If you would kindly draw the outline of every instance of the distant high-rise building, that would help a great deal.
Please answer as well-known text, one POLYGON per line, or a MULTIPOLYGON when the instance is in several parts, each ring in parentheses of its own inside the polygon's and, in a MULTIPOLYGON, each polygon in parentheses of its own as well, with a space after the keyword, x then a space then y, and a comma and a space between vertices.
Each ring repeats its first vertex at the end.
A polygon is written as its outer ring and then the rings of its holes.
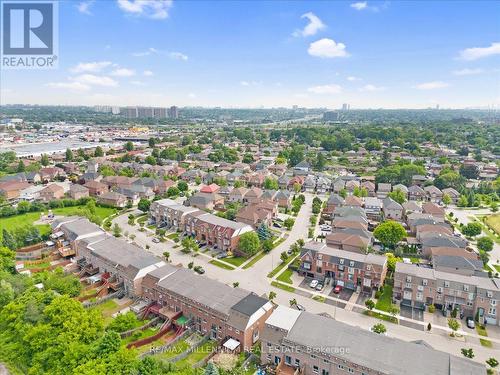
POLYGON ((293 107, 293 110, 297 110, 298 109, 298 105, 293 105, 292 109, 293 107))
POLYGON ((436 104, 436 110, 439 110, 440 109, 440 105, 438 104, 436 104))
POLYGON ((346 103, 345 102, 342 106, 342 110, 344 111, 348 111, 350 109, 350 105, 346 103))
POLYGON ((159 119, 163 119, 167 117, 167 112, 166 108, 162 108, 156 107, 154 108, 153 109, 153 117, 159 119))
POLYGON ((110 106, 94 106, 94 110, 95 112, 104 113, 111 113, 112 111, 112 107, 110 106))
POLYGON ((123 107, 121 108, 120 109, 120 114, 126 117, 127 118, 137 118, 138 116, 138 108, 136 107, 123 107))
POLYGON ((169 117, 175 119, 177 119, 179 114, 178 107, 174 106, 172 106, 169 108, 168 115, 169 117))
POLYGON ((153 108, 151 107, 138 107, 137 109, 139 118, 153 118, 153 108))
POLYGON ((323 113, 323 121, 338 121, 339 116, 338 112, 332 111, 328 111, 323 113))
POLYGON ((113 106, 111 111, 113 115, 117 115, 120 114, 120 108, 115 106, 113 106))

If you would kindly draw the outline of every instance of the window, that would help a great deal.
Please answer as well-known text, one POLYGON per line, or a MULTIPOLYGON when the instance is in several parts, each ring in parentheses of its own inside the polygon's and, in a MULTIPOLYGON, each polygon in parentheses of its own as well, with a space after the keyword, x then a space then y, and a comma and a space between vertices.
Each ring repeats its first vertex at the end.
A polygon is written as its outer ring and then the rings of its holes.
POLYGON ((445 281, 444 283, 444 287, 448 288, 449 286, 449 281, 445 281))
POLYGON ((463 285, 463 290, 467 292, 469 291, 469 285, 463 285))
POLYGON ((285 363, 290 365, 292 361, 291 357, 287 355, 286 357, 285 355, 285 363))
POLYGON ((407 276, 406 278, 406 282, 408 283, 411 283, 412 279, 411 276, 407 276))
POLYGON ((313 359, 317 358, 316 357, 316 355, 312 354, 309 356, 313 359))
POLYGON ((338 369, 344 369, 344 366, 340 364, 338 365, 338 369))
POLYGON ((422 284, 423 286, 427 286, 428 284, 428 280, 427 279, 423 279, 422 282, 422 284))
POLYGON ((296 358, 295 361, 295 366, 298 367, 300 366, 300 360, 296 358))
POLYGON ((497 301, 493 299, 490 301, 490 303, 492 306, 496 306, 497 301))
POLYGON ((494 307, 490 307, 489 310, 488 314, 491 315, 496 315, 496 308, 494 307))
POLYGON ((344 259, 340 259, 339 262, 342 266, 344 263, 344 259))
POLYGON ((352 368, 348 368, 348 372, 350 373, 354 373, 354 370, 352 368))
POLYGON ((487 297, 490 298, 492 297, 492 292, 491 291, 487 291, 487 297))
POLYGON ((319 373, 319 367, 315 365, 313 367, 313 372, 315 373, 319 373))
POLYGON ((354 267, 354 263, 355 265, 354 261, 350 261, 349 265, 351 266, 349 267, 354 267))
POLYGON ((366 270, 369 271, 371 270, 371 265, 366 265, 366 270))

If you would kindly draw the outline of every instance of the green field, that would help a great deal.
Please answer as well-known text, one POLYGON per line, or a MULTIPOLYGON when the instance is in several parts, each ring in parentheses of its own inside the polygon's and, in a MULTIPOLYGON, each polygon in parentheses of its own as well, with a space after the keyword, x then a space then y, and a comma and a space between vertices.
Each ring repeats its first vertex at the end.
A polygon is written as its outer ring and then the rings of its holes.
POLYGON ((490 215, 486 217, 484 219, 487 225, 496 232, 496 234, 500 236, 500 214, 496 214, 494 215, 490 215))
MULTIPOLYGON (((31 225, 41 217, 41 212, 31 212, 4 218, 0 218, 0 241, 2 238, 2 230, 5 229, 11 231, 27 225, 31 225)), ((53 215, 65 216, 69 216, 78 214, 79 206, 72 207, 56 208, 51 211, 55 214, 53 215)), ((104 207, 96 207, 96 214, 99 218, 103 219, 115 213, 117 209, 104 207)), ((39 230, 42 236, 46 235, 50 233, 50 227, 47 223, 42 225, 35 225, 39 230)))

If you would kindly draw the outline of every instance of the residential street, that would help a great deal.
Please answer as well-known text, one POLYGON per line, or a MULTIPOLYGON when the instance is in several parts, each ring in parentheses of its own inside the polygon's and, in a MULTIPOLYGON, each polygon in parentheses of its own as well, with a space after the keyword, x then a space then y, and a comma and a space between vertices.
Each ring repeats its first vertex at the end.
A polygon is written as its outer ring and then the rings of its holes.
MULTIPOLYGON (((293 285, 297 292, 293 293, 270 285, 271 281, 276 279, 279 274, 275 275, 273 279, 268 279, 267 274, 280 263, 280 253, 288 250, 293 243, 300 238, 308 241, 307 234, 314 195, 305 193, 306 200, 295 220, 295 224, 287 239, 247 270, 240 267, 233 270, 227 270, 209 263, 213 258, 206 253, 183 254, 180 247, 174 248, 176 244, 170 240, 163 243, 153 243, 154 232, 146 227, 144 232, 139 231, 139 225, 132 226, 128 225, 128 214, 122 215, 113 219, 113 223, 117 223, 125 232, 133 233, 137 236, 133 241, 143 247, 150 245, 149 251, 161 257, 166 250, 170 253, 170 261, 174 264, 181 264, 185 266, 192 261, 197 265, 201 265, 206 271, 206 276, 231 285, 235 282, 239 282, 239 286, 252 291, 260 295, 267 295, 273 290, 276 294, 275 302, 287 306, 290 300, 294 299, 308 311, 319 314, 327 314, 342 322, 365 329, 369 329, 381 320, 349 310, 354 306, 364 310, 364 306, 354 304, 348 309, 340 308, 335 306, 336 302, 328 303, 320 302, 310 298, 311 290, 299 288, 293 285)), ((387 335, 407 341, 424 340, 434 348, 459 356, 461 348, 472 347, 476 355, 474 361, 483 362, 490 357, 500 357, 500 336, 493 327, 489 327, 490 335, 496 348, 486 348, 481 345, 475 331, 464 331, 471 336, 460 339, 452 339, 446 331, 446 324, 432 322, 434 329, 430 332, 424 331, 423 323, 402 317, 401 320, 405 320, 418 326, 422 325, 422 331, 399 324, 384 322, 388 330, 387 335)), ((463 223, 471 213, 460 210, 452 210, 463 223)), ((345 306, 346 301, 338 300, 345 306)), ((332 301, 336 299, 329 297, 332 301)))

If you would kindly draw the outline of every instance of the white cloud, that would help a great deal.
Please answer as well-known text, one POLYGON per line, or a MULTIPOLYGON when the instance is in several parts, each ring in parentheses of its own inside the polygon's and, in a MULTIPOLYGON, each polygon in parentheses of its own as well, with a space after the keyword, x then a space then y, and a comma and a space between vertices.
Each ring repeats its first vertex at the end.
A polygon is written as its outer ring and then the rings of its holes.
POLYGON ((123 77, 130 77, 135 75, 135 71, 131 69, 123 68, 119 68, 117 69, 116 69, 112 72, 111 73, 112 76, 123 77))
POLYGON ((458 76, 473 75, 481 74, 483 71, 482 69, 478 68, 473 69, 467 68, 463 68, 465 69, 457 70, 453 71, 453 74, 458 76))
POLYGON ((100 62, 94 62, 80 63, 74 67, 69 70, 74 73, 92 72, 94 73, 99 72, 105 68, 112 65, 112 63, 108 61, 104 61, 100 62))
POLYGON ((449 84, 445 82, 441 81, 431 81, 433 82, 428 82, 419 84, 413 87, 420 90, 431 90, 445 88, 449 86, 449 84))
POLYGON ((349 55, 346 50, 346 46, 342 43, 336 43, 333 39, 324 38, 310 44, 308 51, 309 54, 313 56, 324 58, 349 57, 349 55))
POLYGON ((159 55, 166 56, 172 59, 177 60, 187 61, 188 60, 188 56, 183 53, 179 52, 172 52, 159 50, 155 48, 151 47, 144 51, 143 51, 132 53, 133 56, 137 57, 141 57, 153 55, 159 55))
POLYGON ((144 70, 143 75, 146 76, 153 76, 154 74, 152 71, 148 70, 144 70))
POLYGON ((145 86, 145 83, 141 81, 137 80, 133 80, 135 81, 130 81, 131 84, 138 86, 145 86))
POLYGON ((170 58, 172 59, 186 61, 188 60, 188 56, 180 52, 170 52, 169 55, 170 58))
POLYGON ((91 15, 90 8, 94 2, 94 0, 90 0, 88 1, 84 1, 80 2, 77 6, 77 8, 79 12, 84 14, 91 15))
POLYGON ((352 3, 350 6, 355 9, 358 10, 363 10, 368 8, 368 5, 366 1, 364 2, 360 2, 352 3))
POLYGON ((189 98, 193 99, 197 97, 195 93, 189 93, 188 96, 189 98))
POLYGON ((90 88, 90 86, 80 82, 74 81, 76 82, 55 82, 47 83, 46 86, 51 88, 60 89, 65 89, 75 91, 88 91, 90 88))
POLYGON ((482 58, 500 54, 500 42, 495 42, 497 43, 493 43, 488 47, 480 47, 468 48, 460 52, 460 58, 464 60, 470 60, 468 61, 476 60, 482 58))
POLYGON ((95 86, 114 87, 118 86, 118 82, 111 78, 107 76, 100 76, 89 74, 85 74, 70 78, 75 82, 78 82, 82 84, 95 86))
POLYGON ((157 19, 164 19, 168 17, 169 11, 173 4, 172 0, 117 0, 118 7, 124 11, 124 12, 138 16, 143 16, 148 18, 157 19))
POLYGON ((240 81, 240 85, 245 86, 256 86, 261 84, 261 82, 255 81, 247 81, 243 80, 245 81, 240 81))
POLYGON ((347 80, 352 82, 355 81, 361 81, 362 79, 358 77, 354 76, 349 76, 348 75, 347 80))
POLYGON ((311 87, 307 89, 307 91, 316 94, 337 94, 341 93, 342 89, 343 88, 339 85, 335 84, 331 84, 327 85, 323 85, 311 87))
POLYGON ((385 90, 385 87, 377 86, 371 84, 367 84, 359 89, 359 91, 364 92, 372 92, 381 91, 385 90))
POLYGON ((297 37, 301 36, 305 37, 315 35, 319 31, 326 28, 326 26, 321 20, 321 19, 311 12, 309 12, 302 15, 301 18, 305 18, 308 20, 308 24, 301 30, 296 30, 292 35, 297 37))

